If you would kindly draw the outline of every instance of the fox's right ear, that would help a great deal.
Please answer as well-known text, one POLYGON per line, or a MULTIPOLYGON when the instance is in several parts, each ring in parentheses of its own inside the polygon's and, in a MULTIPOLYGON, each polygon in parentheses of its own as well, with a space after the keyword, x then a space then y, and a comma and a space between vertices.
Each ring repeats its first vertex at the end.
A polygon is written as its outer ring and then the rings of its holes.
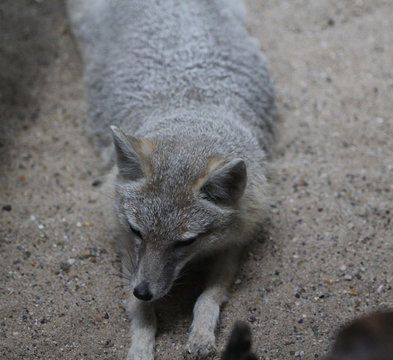
POLYGON ((135 181, 141 178, 148 176, 149 174, 148 158, 153 149, 153 145, 149 140, 139 139, 125 135, 124 132, 115 126, 111 126, 112 134, 117 157, 117 164, 120 176, 126 180, 135 181))

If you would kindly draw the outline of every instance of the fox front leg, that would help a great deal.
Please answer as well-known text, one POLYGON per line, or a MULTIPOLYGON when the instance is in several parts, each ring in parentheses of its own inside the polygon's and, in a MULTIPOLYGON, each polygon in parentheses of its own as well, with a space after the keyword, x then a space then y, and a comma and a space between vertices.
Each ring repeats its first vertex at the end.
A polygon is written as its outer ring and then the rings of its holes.
POLYGON ((131 326, 130 330, 131 336, 131 346, 128 352, 127 360, 154 360, 154 350, 156 327, 156 319, 154 305, 137 299, 131 295, 128 306, 129 313, 131 320, 131 326))
POLYGON ((215 329, 219 316, 220 306, 227 298, 227 292, 230 285, 237 270, 239 257, 237 248, 235 251, 231 250, 220 254, 214 265, 208 280, 208 283, 206 288, 197 300, 193 310, 194 316, 188 341, 186 347, 186 352, 190 355, 192 359, 200 359, 208 356, 216 351, 215 344, 215 329))

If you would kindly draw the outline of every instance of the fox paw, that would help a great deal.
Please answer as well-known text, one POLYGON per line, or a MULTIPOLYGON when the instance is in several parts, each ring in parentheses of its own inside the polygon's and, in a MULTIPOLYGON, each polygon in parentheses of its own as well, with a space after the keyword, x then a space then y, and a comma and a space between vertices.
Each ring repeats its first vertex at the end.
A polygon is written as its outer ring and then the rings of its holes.
POLYGON ((154 356, 153 352, 142 348, 139 348, 131 347, 128 352, 126 360, 154 360, 154 356))
POLYGON ((195 359, 204 359, 210 357, 215 354, 217 350, 215 346, 215 339, 214 335, 208 334, 204 336, 200 334, 192 334, 192 332, 185 348, 185 351, 188 358, 195 359))

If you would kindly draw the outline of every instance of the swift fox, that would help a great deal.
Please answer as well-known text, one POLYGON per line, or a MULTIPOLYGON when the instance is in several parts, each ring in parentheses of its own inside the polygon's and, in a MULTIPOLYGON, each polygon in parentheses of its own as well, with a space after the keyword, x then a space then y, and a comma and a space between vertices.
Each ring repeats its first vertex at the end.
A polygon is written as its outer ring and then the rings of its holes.
POLYGON ((266 61, 258 48, 257 41, 250 36, 246 28, 242 4, 234 0, 69 0, 68 10, 84 64, 84 74, 87 87, 89 125, 105 160, 114 163, 117 174, 114 178, 116 215, 127 237, 128 246, 132 248, 131 261, 124 261, 124 269, 132 275, 129 308, 131 320, 131 345, 127 359, 153 359, 156 324, 153 304, 168 293, 183 267, 195 258, 216 254, 216 260, 205 289, 195 303, 193 321, 186 349, 192 358, 203 358, 215 350, 215 329, 220 309, 237 268, 239 254, 259 224, 266 204, 265 151, 271 146, 275 125, 274 95, 266 61))

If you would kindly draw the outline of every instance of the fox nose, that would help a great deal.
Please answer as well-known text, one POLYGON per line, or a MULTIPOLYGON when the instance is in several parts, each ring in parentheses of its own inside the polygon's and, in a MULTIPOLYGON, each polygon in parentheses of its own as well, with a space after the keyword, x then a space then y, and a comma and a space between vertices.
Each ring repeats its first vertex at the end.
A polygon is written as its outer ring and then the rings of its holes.
POLYGON ((135 297, 141 300, 147 301, 152 299, 153 295, 150 290, 149 285, 147 282, 144 281, 135 287, 133 293, 135 297))

